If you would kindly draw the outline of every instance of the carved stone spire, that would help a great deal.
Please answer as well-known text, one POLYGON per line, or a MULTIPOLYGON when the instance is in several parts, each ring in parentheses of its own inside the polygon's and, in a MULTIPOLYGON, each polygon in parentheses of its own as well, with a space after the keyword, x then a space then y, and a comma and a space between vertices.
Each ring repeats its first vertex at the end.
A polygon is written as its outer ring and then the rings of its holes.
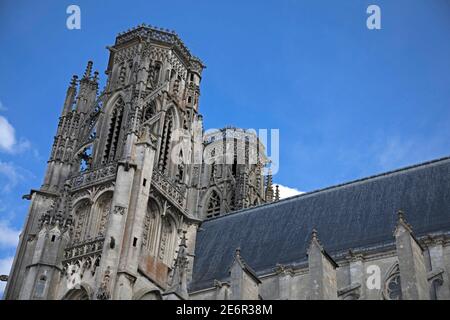
POLYGON ((274 192, 273 188, 272 173, 270 169, 267 176, 266 185, 266 189, 265 198, 266 202, 273 202, 274 198, 274 192))
POLYGON ((280 196, 279 185, 276 185, 275 196, 275 201, 279 201, 280 200, 280 196))
POLYGON ((174 267, 171 286, 164 295, 175 294, 182 299, 186 300, 189 298, 187 288, 187 272, 188 264, 186 236, 186 231, 183 231, 183 235, 180 243, 174 267))
POLYGON ((319 240, 317 230, 313 228, 311 235, 311 239, 307 254, 308 254, 309 284, 309 299, 314 300, 322 300, 337 299, 337 288, 336 271, 337 265, 331 257, 327 254, 319 240))
POLYGON ((85 72, 83 76, 83 79, 90 79, 92 70, 93 63, 92 61, 88 61, 87 66, 85 72))

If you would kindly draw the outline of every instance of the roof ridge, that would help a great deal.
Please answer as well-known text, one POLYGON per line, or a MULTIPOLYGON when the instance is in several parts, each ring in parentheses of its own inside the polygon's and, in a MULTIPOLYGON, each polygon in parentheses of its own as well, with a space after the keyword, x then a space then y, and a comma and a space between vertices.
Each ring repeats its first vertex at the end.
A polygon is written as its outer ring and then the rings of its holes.
POLYGON ((408 171, 433 164, 450 160, 450 156, 445 156, 447 157, 443 157, 419 163, 384 172, 380 173, 338 184, 322 188, 296 195, 283 199, 273 202, 265 203, 255 206, 234 211, 224 215, 219 216, 206 219, 203 221, 210 221, 219 219, 245 212, 257 209, 268 206, 273 206, 278 204, 281 202, 285 202, 319 193, 352 185, 360 183, 366 181, 399 173, 400 172, 408 171))

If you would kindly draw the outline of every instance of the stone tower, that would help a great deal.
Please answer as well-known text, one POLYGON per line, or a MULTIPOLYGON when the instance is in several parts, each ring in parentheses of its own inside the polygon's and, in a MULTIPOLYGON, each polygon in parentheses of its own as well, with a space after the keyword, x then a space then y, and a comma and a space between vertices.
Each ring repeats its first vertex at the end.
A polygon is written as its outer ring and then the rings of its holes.
POLYGON ((201 174, 197 186, 199 190, 199 203, 198 210, 202 218, 208 218, 267 202, 273 201, 273 197, 269 199, 266 194, 273 194, 272 186, 267 187, 264 180, 263 173, 265 167, 268 162, 265 152, 265 148, 258 138, 255 131, 228 127, 218 130, 213 130, 204 134, 204 160, 201 170, 201 174))
MULTIPOLYGON (((74 76, 68 88, 49 160, 43 184, 38 190, 33 190, 26 197, 31 203, 5 293, 5 299, 186 299, 186 283, 191 279, 195 240, 198 226, 205 216, 205 209, 217 191, 219 199, 219 212, 223 213, 266 201, 264 180, 261 176, 261 167, 265 162, 265 156, 259 151, 254 164, 247 166, 233 162, 228 166, 203 164, 204 154, 211 152, 215 142, 204 143, 202 117, 198 112, 202 71, 205 67, 199 59, 193 56, 175 32, 145 25, 141 25, 117 36, 115 43, 109 47, 110 55, 106 72, 107 80, 105 88, 99 93, 99 73, 93 70, 93 63, 89 61, 82 77, 74 76)), ((248 141, 242 145, 248 159, 248 141)), ((235 156, 240 150, 234 149, 235 156)))

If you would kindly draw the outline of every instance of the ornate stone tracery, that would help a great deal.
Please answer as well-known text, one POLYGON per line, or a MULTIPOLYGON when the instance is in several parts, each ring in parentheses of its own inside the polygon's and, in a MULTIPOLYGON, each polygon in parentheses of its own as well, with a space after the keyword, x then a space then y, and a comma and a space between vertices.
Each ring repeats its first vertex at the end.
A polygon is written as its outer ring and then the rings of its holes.
POLYGON ((72 243, 77 243, 84 240, 86 235, 88 222, 89 220, 91 208, 91 204, 88 200, 84 199, 77 205, 74 211, 74 217, 75 221, 74 226, 72 233, 72 243))
POLYGON ((396 264, 392 269, 390 273, 384 283, 383 294, 384 299, 389 300, 402 300, 402 290, 401 285, 400 272, 398 264, 396 264))

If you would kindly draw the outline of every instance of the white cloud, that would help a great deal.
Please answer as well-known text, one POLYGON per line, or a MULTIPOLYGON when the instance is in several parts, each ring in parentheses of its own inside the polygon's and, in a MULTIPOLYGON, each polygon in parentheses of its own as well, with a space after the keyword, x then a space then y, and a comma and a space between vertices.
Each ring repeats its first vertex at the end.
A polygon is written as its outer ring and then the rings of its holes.
POLYGON ((16 143, 15 133, 15 129, 14 128, 5 117, 1 116, 0 117, 0 149, 8 152, 12 152, 13 148, 16 143))
POLYGON ((10 226, 8 222, 4 220, 0 220, 0 248, 13 248, 17 247, 19 239, 20 230, 16 229, 11 226, 10 226))
POLYGON ((278 184, 280 193, 280 199, 282 199, 294 196, 300 194, 305 193, 297 189, 285 186, 278 184))
MULTIPOLYGON (((2 258, 0 260, 0 275, 9 275, 10 270, 13 262, 14 257, 10 256, 12 257, 8 257, 2 258)), ((0 282, 0 299, 2 299, 4 291, 6 284, 5 282, 0 282)))
MULTIPOLYGON (((20 153, 29 149, 30 147, 30 143, 28 140, 24 139, 17 140, 15 132, 15 129, 6 117, 0 115, 0 150, 5 152, 15 154, 20 153)), ((7 110, 0 101, 0 111, 7 110)))

